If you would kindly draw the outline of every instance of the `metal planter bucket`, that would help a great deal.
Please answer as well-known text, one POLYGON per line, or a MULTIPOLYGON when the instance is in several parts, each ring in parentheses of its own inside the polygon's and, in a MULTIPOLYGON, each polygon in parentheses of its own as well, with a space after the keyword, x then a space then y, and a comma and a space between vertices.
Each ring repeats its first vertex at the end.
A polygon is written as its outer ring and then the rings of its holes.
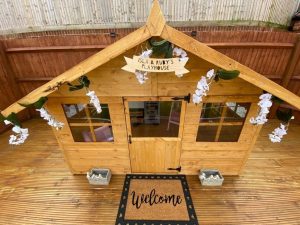
POLYGON ((224 180, 223 176, 222 176, 218 170, 214 169, 202 169, 199 174, 199 178, 201 182, 201 185, 206 186, 222 186, 222 184, 224 180))
POLYGON ((87 172, 87 178, 90 184, 93 185, 108 185, 110 181, 111 177, 111 173, 110 169, 98 168, 94 168, 87 172))

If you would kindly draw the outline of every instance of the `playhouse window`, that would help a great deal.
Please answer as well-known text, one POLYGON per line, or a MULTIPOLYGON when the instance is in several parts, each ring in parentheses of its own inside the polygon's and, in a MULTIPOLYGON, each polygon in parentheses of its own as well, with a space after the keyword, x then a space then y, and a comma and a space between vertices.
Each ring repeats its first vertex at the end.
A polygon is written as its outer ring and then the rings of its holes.
POLYGON ((99 115, 93 106, 89 104, 63 104, 63 108, 74 140, 76 142, 113 142, 114 140, 109 111, 108 104, 101 104, 102 111, 99 115))
POLYGON ((228 102, 226 103, 204 103, 202 108, 196 141, 199 142, 237 142, 241 133, 248 112, 251 104, 249 103, 242 103, 228 102))

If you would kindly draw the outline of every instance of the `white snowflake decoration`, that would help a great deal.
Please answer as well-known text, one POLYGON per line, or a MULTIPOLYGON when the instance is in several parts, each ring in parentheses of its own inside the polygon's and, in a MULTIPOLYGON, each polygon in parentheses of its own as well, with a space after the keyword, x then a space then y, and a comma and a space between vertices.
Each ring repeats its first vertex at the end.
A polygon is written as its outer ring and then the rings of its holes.
MULTIPOLYGON (((286 125, 281 123, 280 126, 273 130, 271 134, 269 134, 269 140, 270 138, 271 142, 275 143, 277 142, 281 142, 281 141, 283 137, 283 136, 287 134, 287 130, 288 130, 289 123, 287 124, 286 125)), ((293 117, 292 115, 291 120, 294 119, 294 115, 293 117)))
POLYGON ((95 91, 89 91, 85 94, 89 97, 90 97, 90 103, 95 107, 98 114, 102 112, 102 110, 99 99, 98 98, 95 93, 95 91))
POLYGON ((278 142, 282 142, 281 141, 283 137, 283 136, 287 134, 287 129, 286 125, 282 124, 281 123, 279 128, 278 126, 277 128, 273 130, 271 134, 269 134, 269 139, 272 140, 270 141, 274 143, 278 142))
MULTIPOLYGON (((10 135, 9 144, 14 145, 18 145, 23 144, 28 137, 29 136, 28 129, 26 128, 22 128, 16 125, 13 126, 12 131, 17 135, 10 135)), ((4 120, 5 125, 12 124, 10 121, 6 120, 4 120)))
POLYGON ((153 51, 152 49, 148 49, 150 50, 143 51, 141 55, 139 56, 143 58, 148 58, 152 55, 153 51))
POLYGON ((209 91, 209 86, 214 78, 215 77, 215 73, 214 69, 212 69, 207 72, 206 76, 202 76, 197 85, 197 89, 196 89, 194 94, 193 95, 193 102, 194 104, 198 104, 203 101, 202 100, 203 96, 206 96, 208 91, 209 91))
MULTIPOLYGON (((182 61, 187 61, 188 59, 186 51, 183 50, 183 49, 176 47, 174 48, 173 49, 173 55, 177 57, 181 57, 180 58, 179 60, 182 61)), ((183 77, 183 74, 175 74, 176 76, 180 78, 181 77, 183 77)))
POLYGON ((64 125, 64 123, 58 121, 51 115, 49 113, 43 106, 41 109, 36 109, 36 111, 40 112, 40 114, 41 118, 42 118, 47 121, 48 121, 48 125, 52 126, 53 127, 57 129, 55 130, 57 130, 61 129, 64 125))
MULTIPOLYGON (((148 78, 148 76, 147 78, 148 73, 149 72, 145 71, 136 70, 135 73, 137 79, 140 84, 144 84, 148 78)), ((140 57, 143 58, 148 58, 152 55, 153 51, 152 49, 148 49, 150 50, 146 50, 141 53, 140 57)))
POLYGON ((255 117, 250 118, 250 123, 257 125, 261 125, 267 122, 268 121, 267 116, 269 112, 269 109, 272 105, 272 100, 271 102, 272 95, 268 93, 264 94, 262 94, 259 98, 260 100, 258 104, 260 107, 260 111, 257 117, 253 118, 255 117))
POLYGON ((136 70, 135 73, 137 79, 140 84, 144 84, 145 83, 147 79, 150 79, 146 76, 149 74, 145 71, 136 70))

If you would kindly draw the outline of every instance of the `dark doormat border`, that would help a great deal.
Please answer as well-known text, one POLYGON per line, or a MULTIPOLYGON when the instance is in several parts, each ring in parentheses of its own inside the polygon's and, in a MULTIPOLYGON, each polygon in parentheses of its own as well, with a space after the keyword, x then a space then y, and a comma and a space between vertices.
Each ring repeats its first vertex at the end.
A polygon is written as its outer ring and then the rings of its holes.
POLYGON ((163 175, 141 174, 128 174, 125 178, 123 189, 120 202, 119 208, 115 225, 199 225, 196 214, 194 208, 187 181, 185 175, 167 175, 161 174, 163 175), (127 202, 130 183, 131 179, 148 179, 173 180, 171 179, 181 180, 181 182, 183 189, 185 199, 190 220, 191 221, 176 221, 154 220, 125 220, 125 215, 127 202), (190 207, 187 206, 192 206, 190 207))

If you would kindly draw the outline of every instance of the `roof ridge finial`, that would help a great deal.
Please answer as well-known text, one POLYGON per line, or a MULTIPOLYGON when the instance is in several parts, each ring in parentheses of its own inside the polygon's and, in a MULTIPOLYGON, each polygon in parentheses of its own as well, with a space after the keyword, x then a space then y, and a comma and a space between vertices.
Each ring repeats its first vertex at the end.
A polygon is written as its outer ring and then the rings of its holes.
POLYGON ((160 36, 164 27, 166 23, 163 13, 160 7, 159 0, 153 0, 152 7, 149 16, 147 20, 146 26, 147 26, 152 36, 160 36))

